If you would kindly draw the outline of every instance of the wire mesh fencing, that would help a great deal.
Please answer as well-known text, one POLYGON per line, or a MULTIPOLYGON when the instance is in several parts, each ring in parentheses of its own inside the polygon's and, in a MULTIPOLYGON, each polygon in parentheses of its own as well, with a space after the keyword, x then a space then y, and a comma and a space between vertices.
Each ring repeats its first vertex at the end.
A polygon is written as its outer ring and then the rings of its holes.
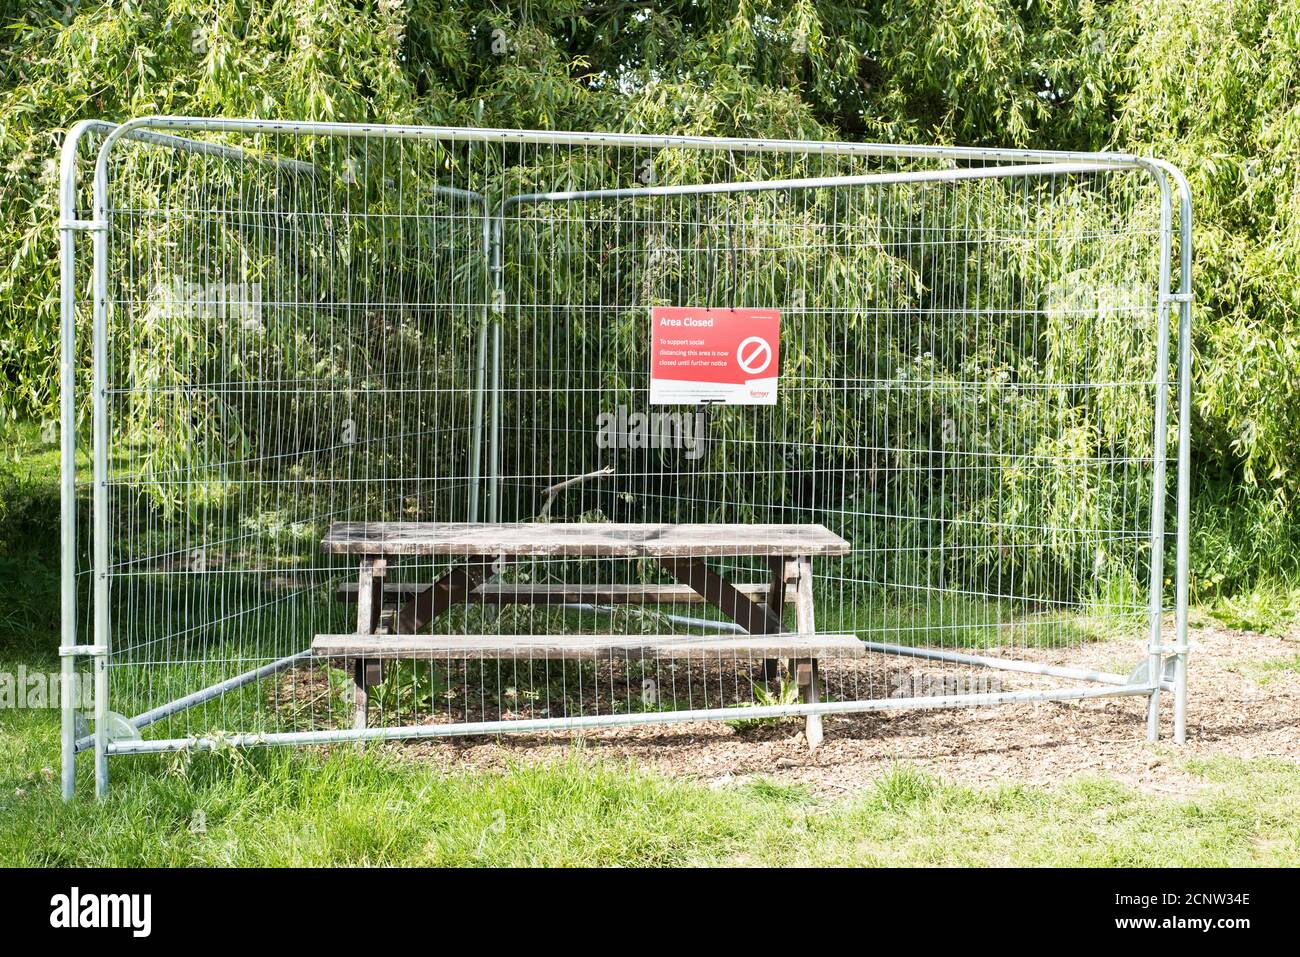
POLYGON ((81 727, 69 749, 94 747, 104 785, 107 755, 236 742, 287 743, 692 720, 757 723, 823 714, 1113 695, 1176 696, 1178 737, 1185 684, 1185 572, 1183 523, 1171 519, 1186 490, 1183 419, 1188 302, 1171 290, 1171 274, 1188 283, 1190 223, 1174 209, 1167 168, 1130 157, 234 121, 156 120, 97 130, 94 189, 65 188, 65 256, 91 235, 81 261, 65 261, 65 317, 87 314, 89 360, 81 407, 88 415, 93 469, 72 484, 64 520, 84 533, 66 546, 65 651, 101 674, 94 734, 81 727), (714 392, 674 378, 672 355, 698 368, 746 366, 743 350, 709 356, 721 326, 754 340, 748 378, 714 392), (78 490, 95 504, 88 527, 72 516, 78 490), (1179 638, 1161 641, 1171 606, 1179 638))

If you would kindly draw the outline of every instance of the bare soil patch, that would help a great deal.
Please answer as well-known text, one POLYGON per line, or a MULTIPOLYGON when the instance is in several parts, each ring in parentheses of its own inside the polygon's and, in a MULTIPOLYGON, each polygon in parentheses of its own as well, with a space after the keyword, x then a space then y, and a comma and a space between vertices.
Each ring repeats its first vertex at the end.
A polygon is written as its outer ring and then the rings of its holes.
MULTIPOLYGON (((1196 790, 1204 782, 1184 769, 1185 758, 1220 756, 1300 760, 1300 673, 1293 669, 1261 669, 1259 662, 1293 659, 1300 651, 1300 627, 1281 637, 1231 630, 1207 621, 1193 629, 1188 698, 1188 744, 1178 749, 1171 744, 1171 698, 1165 695, 1163 741, 1154 747, 1145 742, 1145 698, 1124 698, 937 711, 882 712, 825 718, 825 741, 814 754, 806 748, 799 719, 745 730, 714 722, 598 729, 579 735, 555 733, 445 739, 383 745, 404 758, 433 762, 452 770, 500 769, 512 764, 554 761, 578 754, 585 759, 633 763, 669 775, 722 786, 758 776, 807 787, 819 794, 848 794, 867 787, 896 761, 907 761, 949 780, 980 785, 999 783, 1053 784, 1082 776, 1107 776, 1150 793, 1179 794, 1196 790)), ((1142 656, 1139 643, 1101 642, 1063 654, 1048 652, 1026 654, 1039 660, 1112 671, 1142 656)), ((1031 687, 1036 679, 1004 674, 1003 688, 1031 687)))

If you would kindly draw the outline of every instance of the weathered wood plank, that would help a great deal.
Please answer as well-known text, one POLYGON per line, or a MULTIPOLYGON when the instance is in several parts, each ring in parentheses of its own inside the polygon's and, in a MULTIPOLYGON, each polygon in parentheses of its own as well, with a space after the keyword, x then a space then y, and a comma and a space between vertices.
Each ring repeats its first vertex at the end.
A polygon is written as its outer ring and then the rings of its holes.
POLYGON ((606 656, 637 658, 697 658, 716 655, 726 660, 751 656, 757 658, 862 657, 865 653, 862 643, 854 634, 806 634, 787 633, 771 635, 463 635, 317 635, 312 644, 313 654, 321 657, 383 659, 407 658, 590 659, 606 656))
MULTIPOLYGON (((472 596, 475 601, 491 604, 570 604, 574 603, 609 605, 636 604, 702 604, 705 599, 689 586, 677 584, 618 584, 606 585, 584 584, 567 585, 562 584, 519 585, 513 584, 489 584, 476 589, 472 596)), ((733 586, 737 591, 751 599, 759 599, 766 595, 768 588, 766 584, 746 583, 733 586)))
MULTIPOLYGON (((700 604, 705 600, 690 587, 676 584, 546 584, 483 584, 471 593, 471 601, 488 604, 534 604, 543 605, 576 603, 609 605, 632 604, 700 604)), ((410 598, 429 587, 428 583, 387 583, 384 588, 385 600, 410 598)), ((764 583, 741 583, 734 586, 737 591, 754 600, 769 596, 770 585, 764 583)), ((358 587, 354 581, 339 584, 335 599, 343 603, 356 603, 358 587)), ((794 591, 792 587, 786 590, 785 600, 793 601, 794 591)))
MULTIPOLYGON (((386 582, 383 587, 383 594, 386 601, 396 598, 410 597, 428 587, 430 583, 400 583, 386 582)), ((343 582, 337 586, 335 597, 338 602, 350 604, 357 602, 358 588, 357 582, 343 582)))
POLYGON ((847 555, 852 549, 847 541, 818 524, 648 524, 620 523, 385 523, 334 523, 322 542, 322 550, 330 554, 421 555, 492 555, 550 557, 707 557, 753 555, 847 555))

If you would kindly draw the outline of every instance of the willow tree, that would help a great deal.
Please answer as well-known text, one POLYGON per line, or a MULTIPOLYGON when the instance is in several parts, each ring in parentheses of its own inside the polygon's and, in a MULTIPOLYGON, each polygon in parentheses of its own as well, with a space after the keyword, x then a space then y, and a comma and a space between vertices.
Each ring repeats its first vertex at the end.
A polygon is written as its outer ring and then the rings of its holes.
POLYGON ((0 364, 0 405, 6 418, 49 416, 57 400, 57 203, 55 157, 64 129, 82 117, 122 118, 154 113, 926 142, 1155 152, 1189 171, 1198 205, 1197 337, 1199 402, 1196 422, 1200 581, 1218 587, 1244 585, 1258 569, 1295 570, 1300 461, 1292 437, 1300 424, 1297 308, 1300 304, 1299 116, 1293 107, 1300 40, 1300 5, 1294 0, 1208 4, 1191 0, 877 0, 873 2, 713 0, 540 0, 519 4, 425 0, 6 0, 0 4, 0 364))

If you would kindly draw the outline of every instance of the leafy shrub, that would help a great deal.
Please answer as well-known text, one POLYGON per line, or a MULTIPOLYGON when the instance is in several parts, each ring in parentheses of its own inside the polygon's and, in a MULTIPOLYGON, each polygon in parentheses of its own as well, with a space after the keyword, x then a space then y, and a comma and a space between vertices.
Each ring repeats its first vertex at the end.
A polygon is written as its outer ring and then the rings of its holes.
MULTIPOLYGON (((58 264, 57 149, 64 130, 78 119, 159 113, 805 137, 825 137, 1147 152, 1169 158, 1189 173, 1196 204, 1195 567, 1201 593, 1245 587, 1257 575, 1295 574, 1295 527, 1300 520, 1300 325, 1300 219, 1293 204, 1300 170, 1300 117, 1292 106, 1300 4, 1251 1, 1208 7, 1192 0, 1012 4, 979 0, 889 0, 871 5, 830 2, 671 2, 648 8, 551 0, 515 8, 425 0, 47 0, 0 4, 0 405, 4 418, 49 417, 57 404, 58 264)), ((1138 440, 1144 408, 1085 407, 1060 451, 1138 440)), ((828 271, 829 282, 864 275, 910 295, 914 264, 871 255, 828 271)), ((1061 483, 1025 490, 1036 513, 1113 508, 1102 488, 1063 500, 1061 483)), ((330 365, 307 338, 252 357, 260 368, 330 365)), ((229 422, 223 442, 253 442, 239 427, 262 412, 214 405, 200 412, 229 422)), ((1050 364, 1074 362, 1069 334, 1052 338, 1062 351, 1039 358, 1050 364)), ((179 347, 183 330, 161 327, 140 334, 179 347)), ((177 408, 140 409, 140 419, 182 420, 177 408)), ((163 471, 184 464, 175 457, 143 465, 163 471)), ((915 357, 886 355, 883 361, 901 370, 915 357)), ((830 340, 812 345, 834 356, 843 344, 830 340)), ((830 442, 844 423, 819 423, 830 442)), ((1056 555, 1077 565, 1088 557, 1056 555)))

